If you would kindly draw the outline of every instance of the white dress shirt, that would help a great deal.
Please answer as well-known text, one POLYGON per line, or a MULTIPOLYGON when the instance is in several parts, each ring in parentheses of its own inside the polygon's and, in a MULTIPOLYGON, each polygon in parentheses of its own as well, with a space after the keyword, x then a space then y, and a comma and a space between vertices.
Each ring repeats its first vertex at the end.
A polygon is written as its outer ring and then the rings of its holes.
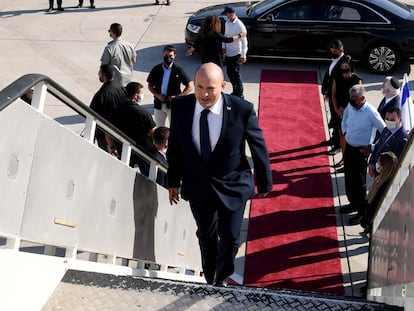
MULTIPOLYGON (((207 116, 207 119, 209 127, 209 134, 211 146, 211 150, 213 151, 218 141, 221 131, 223 119, 223 99, 221 95, 217 102, 215 103, 209 108, 210 112, 207 116)), ((192 135, 193 141, 197 149, 201 155, 200 140, 200 130, 199 125, 201 113, 204 109, 197 100, 196 102, 194 114, 193 118, 192 131, 192 135)))

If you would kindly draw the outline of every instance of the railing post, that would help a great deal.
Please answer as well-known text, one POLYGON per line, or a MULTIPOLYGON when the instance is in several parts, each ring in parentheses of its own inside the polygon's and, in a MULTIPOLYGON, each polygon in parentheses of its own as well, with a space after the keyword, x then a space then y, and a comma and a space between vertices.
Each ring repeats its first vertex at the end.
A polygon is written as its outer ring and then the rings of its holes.
POLYGON ((150 163, 149 174, 148 172, 148 177, 151 181, 155 182, 156 180, 157 173, 158 167, 157 163, 153 161, 151 161, 150 163))
POLYGON ((85 123, 85 127, 83 133, 83 137, 88 141, 93 144, 95 135, 96 127, 96 121, 95 119, 91 117, 87 117, 85 123))
POLYGON ((123 162, 129 165, 131 154, 131 146, 129 144, 123 143, 122 149, 121 160, 123 162))
POLYGON ((33 96, 32 99, 31 104, 34 108, 43 113, 44 111, 45 102, 46 98, 47 90, 47 86, 45 82, 39 82, 38 84, 34 86, 33 96))

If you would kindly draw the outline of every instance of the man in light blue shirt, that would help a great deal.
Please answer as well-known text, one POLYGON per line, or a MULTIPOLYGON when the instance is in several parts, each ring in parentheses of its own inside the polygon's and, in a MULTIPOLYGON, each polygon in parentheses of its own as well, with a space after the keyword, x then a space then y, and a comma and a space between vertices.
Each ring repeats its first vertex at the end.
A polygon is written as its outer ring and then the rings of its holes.
POLYGON ((362 85, 353 85, 350 90, 350 100, 349 105, 345 109, 341 125, 345 137, 346 145, 344 156, 345 187, 347 196, 350 204, 341 208, 340 213, 346 213, 356 211, 362 216, 362 209, 365 205, 366 191, 367 159, 369 154, 370 146, 374 140, 376 131, 382 132, 386 125, 385 124, 376 108, 367 102, 365 97, 366 91, 362 85))

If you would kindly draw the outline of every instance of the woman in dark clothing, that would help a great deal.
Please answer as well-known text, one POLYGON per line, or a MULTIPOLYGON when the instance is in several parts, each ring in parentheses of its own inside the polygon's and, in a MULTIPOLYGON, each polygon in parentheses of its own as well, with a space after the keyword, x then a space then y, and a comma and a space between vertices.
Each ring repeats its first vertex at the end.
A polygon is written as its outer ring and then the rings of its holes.
MULTIPOLYGON (((349 91, 352 86, 356 84, 362 84, 362 78, 355 73, 354 67, 350 58, 345 58, 339 65, 338 75, 334 77, 332 85, 332 100, 335 112, 341 120, 345 109, 348 104, 349 100, 349 91)), ((340 126, 338 129, 342 154, 344 154, 345 148, 345 139, 340 126)), ((335 166, 340 167, 343 163, 343 159, 335 166)), ((339 169, 337 172, 341 172, 339 169)))
POLYGON ((193 46, 186 51, 186 55, 189 56, 196 50, 201 51, 201 62, 203 63, 212 62, 216 64, 221 67, 223 66, 223 53, 222 44, 223 42, 227 43, 232 42, 246 36, 246 33, 241 33, 232 37, 225 37, 221 32, 221 21, 216 15, 212 15, 205 18, 200 28, 199 35, 193 46))

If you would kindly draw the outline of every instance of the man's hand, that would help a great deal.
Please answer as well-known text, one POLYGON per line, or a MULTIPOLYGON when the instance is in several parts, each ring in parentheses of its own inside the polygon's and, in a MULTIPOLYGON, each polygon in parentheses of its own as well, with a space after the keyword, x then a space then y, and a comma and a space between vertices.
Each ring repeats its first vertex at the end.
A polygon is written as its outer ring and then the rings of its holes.
POLYGON ((169 188, 169 201, 171 205, 176 204, 178 203, 179 199, 179 192, 178 188, 169 188))
POLYGON ((246 60, 248 60, 244 57, 240 57, 240 61, 242 64, 246 63, 246 60))

